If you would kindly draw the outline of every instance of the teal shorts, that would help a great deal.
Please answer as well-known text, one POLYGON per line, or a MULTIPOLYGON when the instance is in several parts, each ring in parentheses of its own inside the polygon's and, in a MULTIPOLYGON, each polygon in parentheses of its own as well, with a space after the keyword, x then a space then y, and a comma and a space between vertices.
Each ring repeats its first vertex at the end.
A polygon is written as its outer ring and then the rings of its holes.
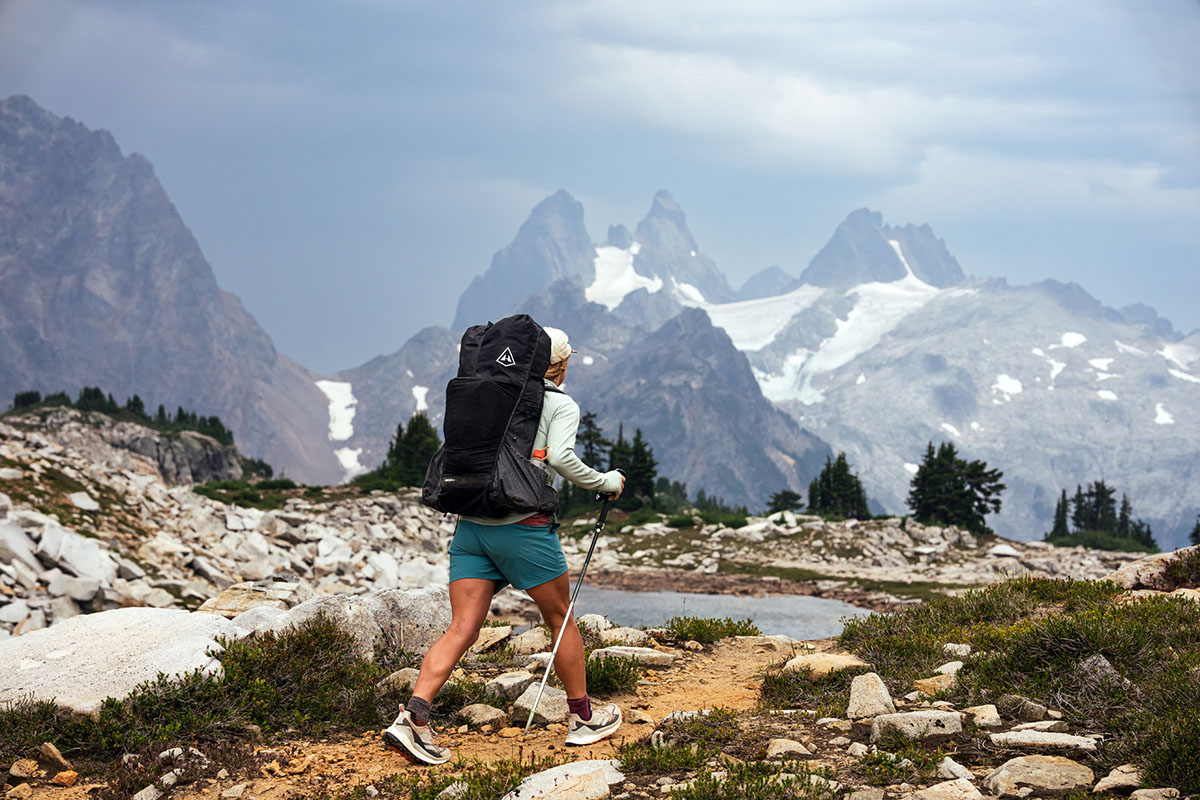
POLYGON ((449 550, 449 582, 465 578, 475 578, 495 581, 496 592, 508 584, 519 590, 532 588, 558 577, 567 571, 567 564, 557 534, 558 524, 533 525, 513 524, 490 526, 459 519, 449 550))

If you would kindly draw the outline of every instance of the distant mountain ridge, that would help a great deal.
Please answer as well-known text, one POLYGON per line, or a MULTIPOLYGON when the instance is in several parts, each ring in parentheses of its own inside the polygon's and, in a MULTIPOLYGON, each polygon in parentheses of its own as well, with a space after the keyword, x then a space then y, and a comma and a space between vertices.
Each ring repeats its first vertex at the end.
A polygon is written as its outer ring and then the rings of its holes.
POLYGON ((310 481, 335 480, 341 472, 326 441, 328 403, 304 368, 276 351, 270 338, 234 296, 220 289, 199 247, 158 182, 148 161, 139 155, 123 156, 110 134, 49 113, 23 95, 0 101, 0 340, 0 397, 31 389, 47 392, 87 385, 102 385, 123 399, 137 392, 223 418, 247 453, 286 467, 291 476, 310 481))
POLYGON ((1167 547, 1182 542, 1200 510, 1200 331, 1184 339, 1148 305, 1107 308, 1077 285, 1048 281, 1016 288, 1001 280, 968 277, 929 225, 888 226, 879 212, 862 209, 849 214, 797 279, 777 267, 755 275, 736 292, 698 244, 678 203, 666 191, 655 194, 646 217, 632 228, 614 224, 602 244, 589 241, 581 204, 563 190, 546 199, 461 296, 453 328, 428 328, 391 353, 322 380, 281 354, 236 298, 220 290, 197 244, 141 156, 122 156, 111 136, 48 113, 25 97, 0 102, 0 393, 101 384, 122 398, 137 392, 222 417, 248 455, 263 457, 299 480, 330 483, 380 461, 397 426, 419 408, 439 422, 445 383, 454 372, 462 327, 520 311, 569 331, 576 349, 567 386, 584 408, 596 411, 609 434, 618 422, 645 430, 666 475, 756 508, 784 485, 802 491, 825 453, 846 450, 872 499, 901 514, 909 478, 927 441, 950 439, 966 457, 983 458, 1005 472, 1004 512, 990 521, 1001 534, 1029 540, 1046 531, 1057 490, 1100 478, 1128 494, 1167 547))

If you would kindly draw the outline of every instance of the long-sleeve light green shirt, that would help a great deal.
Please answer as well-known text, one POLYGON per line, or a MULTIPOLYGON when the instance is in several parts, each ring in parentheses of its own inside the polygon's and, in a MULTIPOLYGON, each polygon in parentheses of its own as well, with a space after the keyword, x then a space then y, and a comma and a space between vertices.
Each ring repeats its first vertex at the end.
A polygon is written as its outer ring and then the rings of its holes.
MULTIPOLYGON (((547 451, 546 462, 557 475, 585 489, 607 493, 617 492, 621 487, 621 475, 616 471, 601 473, 585 464, 574 452, 575 441, 580 419, 580 410, 575 401, 556 387, 551 381, 543 379, 547 388, 533 448, 547 451)), ((466 520, 484 525, 503 525, 517 522, 531 515, 523 511, 501 518, 486 518, 463 516, 466 520)))

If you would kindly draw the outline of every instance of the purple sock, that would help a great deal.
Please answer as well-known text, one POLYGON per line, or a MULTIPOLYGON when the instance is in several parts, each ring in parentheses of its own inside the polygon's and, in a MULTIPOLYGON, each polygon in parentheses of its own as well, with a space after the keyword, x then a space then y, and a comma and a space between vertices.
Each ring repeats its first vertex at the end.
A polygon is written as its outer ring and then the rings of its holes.
POLYGON ((568 698, 567 701, 569 712, 578 716, 585 721, 590 719, 591 715, 589 697, 586 693, 583 697, 575 699, 568 698))
POLYGON ((431 712, 431 705, 429 701, 413 695, 406 706, 406 708, 410 713, 413 723, 422 727, 428 724, 429 719, 431 712))

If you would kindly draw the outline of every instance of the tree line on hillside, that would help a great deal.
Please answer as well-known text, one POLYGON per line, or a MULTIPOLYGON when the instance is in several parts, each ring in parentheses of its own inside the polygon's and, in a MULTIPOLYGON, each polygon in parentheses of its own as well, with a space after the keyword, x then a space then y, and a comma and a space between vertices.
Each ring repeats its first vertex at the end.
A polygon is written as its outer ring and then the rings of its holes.
POLYGON ((1046 533, 1044 540, 1058 546, 1085 546, 1103 549, 1138 550, 1157 553, 1158 548, 1149 524, 1140 519, 1134 519, 1132 504, 1127 494, 1123 494, 1119 507, 1116 501, 1116 488, 1110 486, 1102 479, 1083 486, 1077 485, 1074 497, 1069 498, 1066 489, 1062 489, 1056 505, 1052 530, 1046 533))
POLYGON ((159 404, 154 415, 148 414, 143 400, 136 394, 126 400, 124 405, 118 404, 111 393, 106 394, 100 387, 84 387, 74 402, 66 392, 59 392, 42 396, 39 391, 28 391, 16 393, 10 411, 28 410, 40 407, 70 407, 82 411, 100 412, 115 418, 135 422, 164 432, 190 430, 209 436, 225 445, 234 446, 234 438, 232 433, 217 416, 201 416, 194 412, 178 407, 174 415, 169 414, 164 405, 159 404))
MULTIPOLYGON (((702 488, 690 499, 685 484, 657 474, 658 461, 639 427, 628 440, 621 422, 615 440, 606 438, 592 411, 582 414, 575 448, 584 462, 600 470, 625 469, 626 487, 617 507, 631 512, 676 515, 688 511, 731 520, 749 515, 746 507, 729 507, 722 498, 709 495, 702 488)), ((907 502, 914 522, 945 526, 953 525, 976 534, 992 534, 986 516, 1001 511, 1004 473, 980 460, 962 459, 953 443, 929 444, 911 479, 907 502)), ((1149 525, 1133 517, 1131 501, 1124 494, 1118 509, 1114 490, 1101 480, 1077 489, 1075 499, 1068 499, 1064 489, 1055 513, 1055 526, 1045 539, 1057 545, 1083 544, 1106 549, 1157 549, 1149 525), (1066 529, 1069 513, 1075 530, 1066 529)), ((772 494, 766 513, 803 510, 832 519, 871 519, 867 496, 844 452, 827 457, 822 469, 809 485, 807 503, 801 495, 788 487, 772 494)), ((422 485, 429 461, 439 445, 439 435, 423 412, 417 412, 405 423, 399 424, 383 462, 377 469, 353 479, 364 491, 422 485)), ((559 516, 564 517, 585 512, 594 507, 595 493, 559 480, 559 516)), ((1191 540, 1200 545, 1200 517, 1191 540)))

